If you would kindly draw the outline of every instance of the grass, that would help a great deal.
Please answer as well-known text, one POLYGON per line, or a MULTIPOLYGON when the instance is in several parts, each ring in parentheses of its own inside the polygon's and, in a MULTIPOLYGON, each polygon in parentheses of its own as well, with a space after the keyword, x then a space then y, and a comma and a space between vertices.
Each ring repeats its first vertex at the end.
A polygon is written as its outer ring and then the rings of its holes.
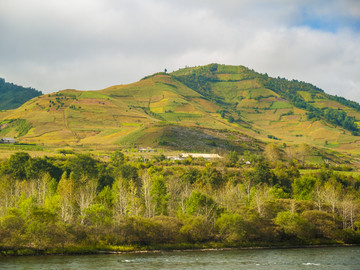
POLYGON ((42 146, 34 144, 0 144, 0 147, 1 151, 42 151, 44 150, 44 146, 42 146))
POLYGON ((312 100, 311 93, 304 91, 299 91, 296 93, 300 94, 303 99, 308 102, 308 101, 312 100))
POLYGON ((105 95, 101 93, 93 91, 86 91, 81 93, 80 98, 84 98, 99 99, 113 99, 107 95, 105 95))
MULTIPOLYGON (((352 176, 352 177, 356 178, 360 177, 360 172, 358 171, 335 171, 335 173, 342 175, 348 176, 352 176)), ((301 175, 311 174, 315 174, 320 172, 320 170, 318 169, 300 169, 299 171, 301 175)))
POLYGON ((268 89, 264 88, 254 88, 256 89, 252 89, 250 93, 250 98, 255 99, 260 97, 275 96, 279 96, 276 93, 268 89))
POLYGON ((278 102, 274 102, 271 106, 271 109, 286 109, 294 107, 288 102, 282 101, 276 101, 278 102))
POLYGON ((183 113, 165 113, 160 115, 168 121, 173 122, 180 122, 185 119, 197 119, 202 117, 204 115, 199 114, 183 113))
POLYGON ((134 131, 120 138, 115 142, 116 144, 127 145, 135 145, 137 141, 137 140, 146 135, 145 129, 143 128, 139 128, 134 131))
MULTIPOLYGON (((85 147, 115 147, 121 145, 155 144, 162 135, 161 130, 154 127, 160 123, 177 125, 188 128, 199 127, 210 129, 224 129, 240 131, 260 139, 267 141, 267 134, 271 134, 289 144, 305 143, 329 150, 333 149, 343 154, 350 153, 354 156, 360 155, 359 138, 321 121, 312 122, 307 120, 306 111, 294 107, 288 102, 282 101, 279 95, 263 86, 253 72, 244 67, 217 65, 217 71, 208 85, 209 91, 217 96, 217 101, 201 95, 178 81, 174 77, 208 70, 209 66, 183 69, 171 74, 158 74, 132 84, 115 86, 99 91, 82 91, 66 90, 57 94, 45 95, 29 101, 19 109, 0 113, 0 121, 8 119, 23 119, 32 126, 20 140, 26 142, 48 145, 76 145, 81 144, 85 147), (231 115, 240 122, 231 124, 226 120, 231 115), (63 108, 49 107, 53 103, 57 105, 63 103, 63 108), (226 111, 225 120, 220 117, 219 111, 226 111), (293 115, 285 115, 289 110, 293 111, 293 115)), ((341 107, 338 103, 328 99, 324 93, 322 99, 315 97, 313 105, 319 107, 330 106, 341 107)), ((7 129, 3 128, 0 132, 1 136, 15 137, 20 132, 15 127, 7 129)), ((302 91, 300 93, 305 100, 312 100, 310 92, 302 91)), ((360 114, 349 107, 345 110, 360 119, 360 114)), ((176 140, 187 140, 180 137, 176 140)))
POLYGON ((324 144, 326 148, 337 148, 341 145, 337 142, 326 142, 328 143, 325 142, 324 144))

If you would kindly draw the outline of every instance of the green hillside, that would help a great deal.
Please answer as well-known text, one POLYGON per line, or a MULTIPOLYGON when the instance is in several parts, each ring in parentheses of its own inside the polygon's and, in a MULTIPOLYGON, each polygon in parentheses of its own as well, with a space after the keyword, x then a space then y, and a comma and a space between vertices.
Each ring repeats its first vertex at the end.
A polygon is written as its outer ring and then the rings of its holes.
POLYGON ((210 152, 235 150, 239 152, 263 150, 267 144, 272 143, 289 155, 302 145, 307 145, 311 152, 310 159, 315 162, 322 162, 325 158, 337 164, 345 161, 355 163, 360 156, 359 137, 360 104, 339 97, 328 95, 322 90, 308 83, 277 78, 272 78, 265 74, 261 74, 242 66, 211 65, 181 69, 172 73, 158 73, 144 78, 134 84, 113 86, 99 91, 88 91, 66 90, 53 94, 33 98, 16 110, 0 112, 0 136, 15 137, 22 142, 48 145, 63 146, 107 148, 128 147, 158 147, 181 150, 210 152))
POLYGON ((32 88, 26 88, 11 83, 5 82, 5 80, 1 78, 0 79, 0 110, 5 110, 14 109, 19 107, 27 101, 42 94, 41 92, 36 90, 32 88))

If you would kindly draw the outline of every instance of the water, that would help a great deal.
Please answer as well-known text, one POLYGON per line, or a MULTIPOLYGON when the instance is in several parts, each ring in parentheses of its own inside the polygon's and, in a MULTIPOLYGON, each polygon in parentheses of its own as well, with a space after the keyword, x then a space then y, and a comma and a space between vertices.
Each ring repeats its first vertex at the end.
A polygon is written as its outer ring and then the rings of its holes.
POLYGON ((63 256, 10 257, 0 258, 0 269, 35 269, 39 270, 46 269, 95 269, 99 270, 104 269, 187 269, 195 270, 200 269, 277 269, 334 269, 338 270, 345 269, 360 269, 360 247, 336 247, 332 248, 315 248, 293 249, 255 250, 208 251, 161 252, 155 253, 119 254, 105 255, 63 256))

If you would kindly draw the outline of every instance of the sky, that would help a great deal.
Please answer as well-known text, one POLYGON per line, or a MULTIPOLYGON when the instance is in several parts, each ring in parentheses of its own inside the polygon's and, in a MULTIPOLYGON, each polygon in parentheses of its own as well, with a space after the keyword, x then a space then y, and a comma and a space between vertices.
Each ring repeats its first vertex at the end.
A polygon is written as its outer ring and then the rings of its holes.
POLYGON ((63 89, 98 90, 114 85, 136 82, 143 77, 166 69, 170 72, 189 66, 196 66, 214 63, 233 65, 242 65, 273 77, 281 77, 309 82, 319 87, 328 93, 341 96, 360 102, 360 0, 166 0, 0 0, 0 76, 9 82, 24 86, 33 87, 48 94, 63 89))

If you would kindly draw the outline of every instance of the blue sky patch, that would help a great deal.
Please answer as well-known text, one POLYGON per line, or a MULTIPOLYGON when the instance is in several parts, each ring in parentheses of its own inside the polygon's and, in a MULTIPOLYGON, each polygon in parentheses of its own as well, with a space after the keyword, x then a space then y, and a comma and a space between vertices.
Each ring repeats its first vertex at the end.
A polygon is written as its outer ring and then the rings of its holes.
POLYGON ((300 26, 306 26, 317 30, 329 32, 336 32, 340 28, 349 28, 356 31, 360 31, 360 18, 356 18, 351 16, 346 16, 341 14, 321 12, 322 11, 315 10, 308 7, 301 7, 301 21, 297 24, 300 26))

